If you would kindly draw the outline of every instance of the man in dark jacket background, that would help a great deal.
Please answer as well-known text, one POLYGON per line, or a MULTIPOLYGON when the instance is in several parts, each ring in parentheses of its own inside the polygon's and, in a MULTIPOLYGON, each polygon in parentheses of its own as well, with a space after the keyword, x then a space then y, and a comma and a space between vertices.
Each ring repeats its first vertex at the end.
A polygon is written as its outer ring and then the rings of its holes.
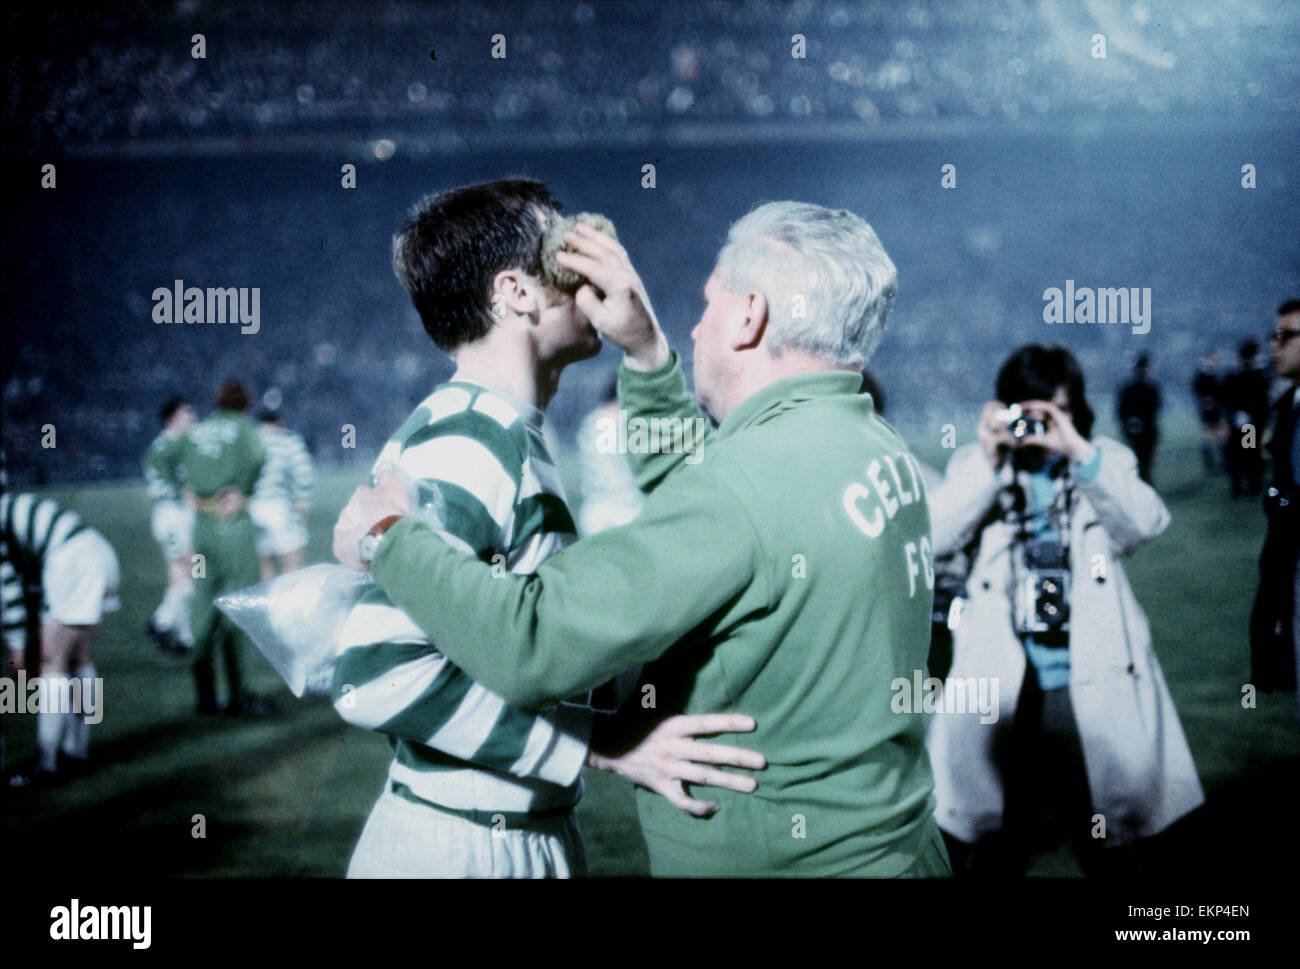
POLYGON ((1300 659, 1296 654, 1297 630, 1297 556, 1300 552, 1300 520, 1296 503, 1300 496, 1297 476, 1300 471, 1300 437, 1295 433, 1300 405, 1300 300, 1290 300, 1279 307, 1277 325, 1269 339, 1275 373, 1289 382, 1273 405, 1275 424, 1269 446, 1273 468, 1272 482, 1264 498, 1268 530, 1260 561, 1261 580, 1251 617, 1252 681, 1259 690, 1296 690, 1300 659))
POLYGON ((1228 434, 1225 446, 1225 466, 1230 477, 1231 493, 1234 498, 1244 493, 1253 497, 1262 491, 1263 459, 1260 448, 1262 434, 1268 418, 1268 377, 1259 360, 1259 344, 1251 338, 1239 345, 1239 367, 1224 379, 1221 388, 1221 399, 1228 421, 1228 434))

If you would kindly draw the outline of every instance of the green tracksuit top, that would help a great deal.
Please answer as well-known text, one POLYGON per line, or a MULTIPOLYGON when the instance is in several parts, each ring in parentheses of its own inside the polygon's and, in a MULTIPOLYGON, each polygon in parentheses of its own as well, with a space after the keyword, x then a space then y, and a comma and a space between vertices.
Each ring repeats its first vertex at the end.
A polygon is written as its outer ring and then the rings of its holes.
POLYGON ((246 414, 232 410, 219 410, 152 454, 149 459, 159 476, 179 490, 188 487, 201 499, 211 498, 230 486, 247 497, 251 494, 264 462, 265 452, 256 426, 246 414), (183 478, 177 472, 178 468, 183 470, 183 478))
POLYGON ((650 495, 638 520, 582 540, 547 561, 531 576, 494 575, 491 566, 449 548, 424 523, 408 518, 390 528, 371 563, 375 580, 449 658, 477 680, 522 707, 538 707, 599 685, 629 667, 646 663, 638 703, 651 685, 661 714, 739 712, 756 719, 756 732, 717 739, 761 751, 768 761, 752 794, 705 787, 695 793, 722 806, 706 820, 685 814, 659 795, 637 788, 637 806, 654 876, 947 876, 950 872, 936 824, 923 715, 895 712, 898 683, 925 676, 932 595, 928 510, 918 470, 901 438, 875 414, 855 372, 830 371, 780 380, 743 401, 696 453, 636 453, 648 436, 637 418, 690 420, 700 417, 674 354, 670 364, 649 374, 620 369, 619 400, 629 416, 625 443, 639 483, 650 495))

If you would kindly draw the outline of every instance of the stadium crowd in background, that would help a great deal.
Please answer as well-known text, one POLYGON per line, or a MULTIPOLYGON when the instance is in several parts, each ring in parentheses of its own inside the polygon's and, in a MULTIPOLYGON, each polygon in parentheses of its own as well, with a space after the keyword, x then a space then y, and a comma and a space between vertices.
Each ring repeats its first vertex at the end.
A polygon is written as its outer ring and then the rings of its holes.
MULTIPOLYGON (((105 36, 100 18, 53 9, 30 12, 26 35, 58 39, 20 52, 4 132, 8 141, 39 144, 329 131, 348 125, 501 130, 523 133, 585 129, 608 141, 641 127, 681 121, 794 123, 923 121, 948 118, 1031 119, 1047 115, 1092 117, 1136 110, 1161 115, 1220 107, 1219 91, 1259 83, 1249 65, 1283 61, 1286 34, 1243 37, 1218 30, 1215 18, 1195 9, 1171 15, 1181 54, 1205 65, 1202 73, 1147 72, 1143 83, 1080 88, 1071 70, 1088 54, 1054 42, 1057 33, 1091 26, 1083 12, 1034 17, 1013 2, 986 9, 934 0, 893 3, 776 2, 603 5, 582 0, 517 0, 501 13, 474 1, 388 6, 378 15, 339 0, 316 3, 313 29, 304 34, 293 4, 269 3, 234 9, 187 0, 164 9, 138 0, 114 5, 111 24, 133 44, 105 36), (477 55, 490 60, 496 33, 505 37, 488 84, 477 74, 448 69, 477 55), (808 73, 789 54, 789 37, 802 33, 817 70, 808 73), (204 32, 208 54, 200 65, 174 37, 204 32), (431 52, 409 44, 412 36, 430 37, 431 52), (364 28, 367 44, 354 42, 364 28)), ((1139 57, 1156 57, 1134 42, 1139 57)), ((1152 16, 1135 15, 1137 29, 1152 16)))

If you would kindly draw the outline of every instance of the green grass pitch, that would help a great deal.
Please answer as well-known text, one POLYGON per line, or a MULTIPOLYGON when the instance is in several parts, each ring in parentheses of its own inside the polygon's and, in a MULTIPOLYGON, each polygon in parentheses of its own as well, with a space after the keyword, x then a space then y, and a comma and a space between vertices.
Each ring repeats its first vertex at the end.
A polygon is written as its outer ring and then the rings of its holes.
MULTIPOLYGON (((123 609, 107 619, 94 648, 94 660, 105 682, 104 721, 91 732, 92 773, 45 791, 3 791, 4 847, 10 869, 51 874, 62 866, 141 877, 341 876, 384 777, 390 754, 383 737, 344 724, 324 699, 295 700, 259 654, 250 659, 252 685, 277 697, 282 712, 259 722, 196 717, 188 664, 159 655, 142 631, 164 588, 164 567, 148 529, 149 505, 141 483, 49 488, 47 494, 73 507, 110 540, 121 559, 123 609), (205 820, 206 837, 193 837, 198 814, 205 820)), ((1156 482, 1174 517, 1168 531, 1125 564, 1150 623, 1209 801, 1204 809, 1174 828, 1177 869, 1245 877, 1258 865, 1283 868, 1300 857, 1293 805, 1285 796, 1300 766, 1300 735, 1294 694, 1259 695, 1257 709, 1244 709, 1240 697, 1250 674, 1245 632, 1264 526, 1258 502, 1228 500, 1225 479, 1203 477, 1193 427, 1182 425, 1159 457, 1156 482)), ((588 770, 580 819, 594 876, 645 875, 647 858, 636 828, 630 785, 588 770)), ((312 517, 309 562, 330 561, 330 532, 336 515, 362 471, 322 474, 312 517)), ((33 753, 34 716, 4 715, 7 767, 33 753)), ((1035 857, 1031 876, 1078 875, 1070 850, 1062 844, 1035 857)), ((941 466, 946 454, 937 448, 918 447, 921 457, 941 466)))

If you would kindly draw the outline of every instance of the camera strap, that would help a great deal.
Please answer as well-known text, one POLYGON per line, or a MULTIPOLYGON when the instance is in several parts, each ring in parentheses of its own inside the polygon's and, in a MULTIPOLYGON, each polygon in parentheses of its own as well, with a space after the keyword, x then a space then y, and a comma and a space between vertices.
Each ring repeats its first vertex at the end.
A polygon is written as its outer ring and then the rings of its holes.
MULTIPOLYGON (((1060 559, 1054 566, 1072 577, 1070 557, 1070 532, 1073 491, 1068 474, 1054 475, 1052 496, 1045 509, 1037 509, 1031 514, 1029 506, 1034 489, 1033 482, 1028 479, 1029 472, 1015 473, 1002 501, 1006 519, 1014 528, 1010 560, 1013 596, 1020 596, 1025 576, 1042 567, 1040 561, 1030 565, 1027 559, 1028 550, 1039 538, 1030 528, 1030 521, 1041 515, 1047 515, 1056 536, 1054 543, 1058 546, 1060 559)), ((1028 647, 1021 635, 1022 646, 1028 647)))
POLYGON ((1021 481, 1022 474, 1027 479, 1029 472, 1017 472, 1011 483, 1004 487, 1002 500, 1003 518, 1015 527, 1014 542, 1022 546, 1035 538, 1029 527, 1029 522, 1040 514, 1046 514, 1056 532, 1064 554, 1064 568, 1070 569, 1070 531, 1073 501, 1073 488, 1068 473, 1054 477, 1054 492, 1046 509, 1031 513, 1028 507, 1032 486, 1028 481, 1021 481))

